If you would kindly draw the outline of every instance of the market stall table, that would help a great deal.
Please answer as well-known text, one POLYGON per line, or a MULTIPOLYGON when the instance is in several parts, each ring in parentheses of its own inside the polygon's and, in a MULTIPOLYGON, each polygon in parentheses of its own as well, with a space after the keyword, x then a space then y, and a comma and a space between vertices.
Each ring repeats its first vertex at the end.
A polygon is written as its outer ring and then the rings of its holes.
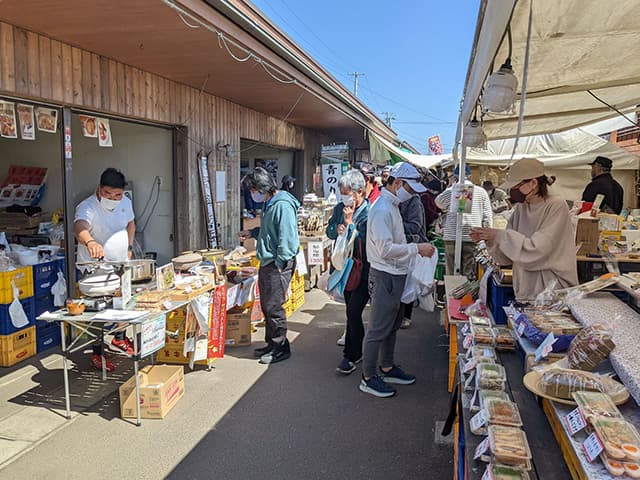
MULTIPOLYGON (((166 323, 166 314, 172 311, 187 305, 191 300, 182 301, 167 301, 164 306, 167 311, 159 312, 153 312, 130 310, 107 310, 100 312, 85 312, 79 315, 70 315, 65 308, 54 312, 45 312, 36 319, 49 322, 56 321, 60 323, 62 341, 61 348, 63 356, 63 367, 65 394, 66 418, 71 419, 71 412, 68 370, 68 359, 69 355, 95 343, 98 339, 104 344, 104 336, 126 330, 129 326, 133 328, 133 335, 134 353, 132 357, 136 382, 136 395, 139 399, 140 387, 138 371, 140 360, 154 353, 165 345, 166 323), (67 346, 65 330, 65 324, 78 330, 78 334, 67 346), (82 333, 87 335, 91 338, 85 341, 81 339, 82 333)), ((137 406, 136 413, 137 425, 141 426, 141 416, 139 402, 137 406)), ((102 365, 102 379, 107 380, 105 365, 103 360, 102 365)))
POLYGON ((630 256, 627 254, 621 254, 610 257, 578 255, 576 258, 577 262, 578 279, 581 284, 592 280, 600 275, 608 273, 606 262, 613 260, 617 262, 620 273, 640 272, 640 257, 636 256, 630 256))

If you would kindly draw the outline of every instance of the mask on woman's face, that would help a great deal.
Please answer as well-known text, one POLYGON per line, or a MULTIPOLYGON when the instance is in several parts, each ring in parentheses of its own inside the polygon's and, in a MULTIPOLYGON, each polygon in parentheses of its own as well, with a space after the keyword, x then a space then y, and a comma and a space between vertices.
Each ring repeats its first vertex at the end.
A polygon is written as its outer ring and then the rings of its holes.
POLYGON ((260 203, 264 202, 266 197, 266 193, 262 193, 255 191, 250 192, 250 193, 252 200, 256 203, 260 203))
POLYGON ((111 211, 115 210, 118 206, 120 204, 121 200, 114 200, 103 197, 100 198, 100 203, 106 210, 111 211))
POLYGON ((531 189, 527 194, 524 193, 519 189, 523 186, 521 185, 510 189, 509 195, 509 199, 512 204, 525 202, 527 196, 532 193, 531 189))
POLYGON ((398 190, 396 194, 396 195, 401 203, 409 200, 412 196, 412 194, 408 192, 404 186, 403 184, 398 190))
POLYGON ((353 196, 350 194, 346 194, 348 195, 341 195, 341 200, 344 205, 345 206, 349 207, 353 205, 354 203, 353 196))

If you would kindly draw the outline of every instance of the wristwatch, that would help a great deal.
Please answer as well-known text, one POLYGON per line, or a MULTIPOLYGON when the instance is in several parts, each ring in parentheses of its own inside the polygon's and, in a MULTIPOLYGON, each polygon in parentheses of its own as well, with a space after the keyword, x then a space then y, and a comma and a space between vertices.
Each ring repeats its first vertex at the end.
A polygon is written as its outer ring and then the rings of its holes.
POLYGON ((128 246, 128 251, 132 251, 133 250, 133 246, 131 245, 128 246))

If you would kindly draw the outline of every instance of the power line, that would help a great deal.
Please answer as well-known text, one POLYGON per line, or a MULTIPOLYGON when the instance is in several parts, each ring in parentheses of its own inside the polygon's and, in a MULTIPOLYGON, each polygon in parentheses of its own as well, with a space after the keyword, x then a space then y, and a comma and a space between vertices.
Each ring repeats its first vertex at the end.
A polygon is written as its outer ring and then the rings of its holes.
POLYGON ((384 122, 391 128, 392 126, 392 121, 396 119, 395 114, 394 116, 393 112, 381 112, 381 114, 385 116, 384 122))

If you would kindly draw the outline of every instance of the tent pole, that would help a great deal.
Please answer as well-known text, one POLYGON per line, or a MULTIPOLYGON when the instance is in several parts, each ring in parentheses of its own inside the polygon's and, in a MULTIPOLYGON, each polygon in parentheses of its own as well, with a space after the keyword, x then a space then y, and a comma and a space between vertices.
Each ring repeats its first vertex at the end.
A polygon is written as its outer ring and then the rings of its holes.
POLYGON ((455 186, 453 192, 453 200, 456 201, 455 206, 457 214, 454 261, 454 275, 461 275, 461 267, 463 235, 463 217, 464 213, 460 208, 460 204, 458 200, 464 188, 466 178, 465 171, 467 147, 463 144, 461 144, 461 154, 459 164, 459 174, 458 182, 455 186))

